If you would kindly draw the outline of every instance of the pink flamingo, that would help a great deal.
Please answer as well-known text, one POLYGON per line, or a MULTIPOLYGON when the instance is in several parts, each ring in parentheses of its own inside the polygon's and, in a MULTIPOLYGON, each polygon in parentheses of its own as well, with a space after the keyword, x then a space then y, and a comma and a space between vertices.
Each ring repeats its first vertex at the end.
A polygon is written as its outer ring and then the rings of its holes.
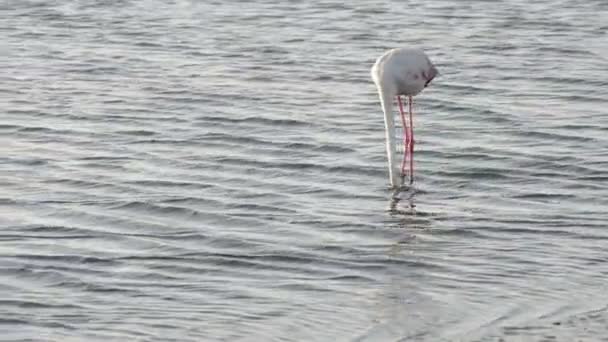
POLYGON ((414 141, 412 107, 412 98, 423 90, 438 75, 438 71, 423 51, 419 49, 409 48, 400 48, 388 51, 378 58, 371 70, 372 78, 377 87, 385 120, 386 146, 388 158, 390 183, 392 187, 402 186, 406 173, 406 164, 409 159, 409 185, 414 183, 414 141), (399 171, 395 166, 396 154, 394 131, 394 121, 392 111, 394 97, 397 97, 403 126, 404 154, 400 172, 402 181, 399 181, 399 171), (409 125, 408 125, 402 102, 401 95, 408 96, 409 118, 409 125))

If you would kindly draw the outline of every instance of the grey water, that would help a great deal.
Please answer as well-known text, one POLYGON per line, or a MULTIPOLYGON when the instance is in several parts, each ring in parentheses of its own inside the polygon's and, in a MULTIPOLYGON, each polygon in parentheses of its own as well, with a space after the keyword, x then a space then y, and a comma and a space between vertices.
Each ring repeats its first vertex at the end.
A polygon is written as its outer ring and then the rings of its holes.
POLYGON ((608 2, 603 0, 507 1, 338 1, 2 0, 0 12, 0 341, 608 341, 608 2), (422 46, 442 73, 415 100, 416 188, 397 202, 388 187, 383 118, 369 71, 376 58, 388 49, 405 46, 422 46))

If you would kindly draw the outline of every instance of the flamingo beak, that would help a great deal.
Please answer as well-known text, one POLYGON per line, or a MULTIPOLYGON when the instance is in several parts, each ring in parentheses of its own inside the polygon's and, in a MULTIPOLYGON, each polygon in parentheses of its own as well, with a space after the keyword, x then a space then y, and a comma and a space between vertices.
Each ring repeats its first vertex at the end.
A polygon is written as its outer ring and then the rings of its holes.
POLYGON ((430 69, 429 70, 426 82, 424 87, 427 87, 430 83, 439 73, 436 67, 432 65, 430 69))

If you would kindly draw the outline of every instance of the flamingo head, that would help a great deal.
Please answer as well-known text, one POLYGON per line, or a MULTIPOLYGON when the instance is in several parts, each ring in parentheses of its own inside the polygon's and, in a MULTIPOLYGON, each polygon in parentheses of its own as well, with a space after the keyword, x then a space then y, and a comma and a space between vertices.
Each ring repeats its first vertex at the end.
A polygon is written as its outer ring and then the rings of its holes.
POLYGON ((430 83, 439 73, 437 69, 434 65, 431 65, 428 71, 424 75, 426 79, 426 83, 425 83, 424 87, 427 87, 430 83))

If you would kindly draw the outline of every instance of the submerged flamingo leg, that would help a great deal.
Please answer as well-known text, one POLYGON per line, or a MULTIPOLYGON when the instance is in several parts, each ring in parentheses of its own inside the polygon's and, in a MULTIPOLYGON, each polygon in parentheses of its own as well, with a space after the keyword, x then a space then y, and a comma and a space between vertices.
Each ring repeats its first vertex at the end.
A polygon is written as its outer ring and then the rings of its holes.
POLYGON ((415 143, 414 138, 413 125, 412 100, 412 96, 409 96, 409 119, 410 123, 409 127, 410 131, 408 137, 409 135, 409 140, 408 144, 409 146, 410 160, 409 158, 410 166, 410 185, 413 184, 414 180, 414 145, 415 143))
POLYGON ((407 124, 402 102, 401 97, 400 95, 397 96, 399 107, 400 113, 402 121, 403 131, 403 136, 404 152, 401 167, 401 173, 402 177, 404 177, 406 173, 406 166, 408 151, 408 143, 409 139, 408 132, 408 126, 407 124))

